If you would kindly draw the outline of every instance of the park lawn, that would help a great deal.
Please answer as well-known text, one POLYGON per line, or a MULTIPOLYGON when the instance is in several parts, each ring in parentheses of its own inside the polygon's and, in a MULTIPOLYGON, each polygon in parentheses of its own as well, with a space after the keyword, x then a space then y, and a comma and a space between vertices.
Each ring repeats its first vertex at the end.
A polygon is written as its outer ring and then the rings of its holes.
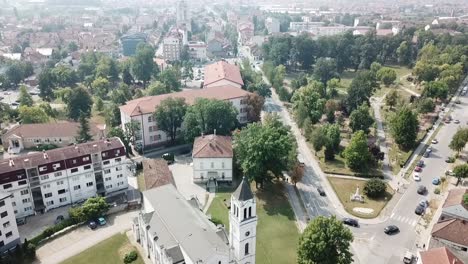
MULTIPOLYGON (((138 251, 129 241, 125 233, 121 233, 115 235, 84 251, 79 254, 72 257, 68 259, 60 264, 105 264, 109 263, 115 264, 124 263, 123 259, 125 255, 133 250, 138 251)), ((144 264, 140 254, 138 254, 138 259, 131 264, 144 264)))
POLYGON ((391 199, 394 192, 391 187, 387 185, 387 190, 383 198, 377 199, 369 199, 363 192, 364 187, 366 182, 365 180, 347 179, 329 176, 328 179, 330 183, 341 202, 347 212, 358 217, 365 218, 374 218, 378 216, 387 203, 391 199), (351 195, 355 193, 358 186, 360 190, 360 194, 364 196, 364 203, 350 200, 351 195), (374 210, 372 214, 364 214, 353 211, 354 207, 369 208, 374 210))
MULTIPOLYGON (((296 250, 299 237, 299 233, 295 223, 295 218, 294 213, 284 192, 281 183, 275 183, 270 185, 266 185, 264 190, 256 190, 253 183, 252 190, 256 193, 257 203, 257 214, 258 218, 256 250, 256 263, 261 264, 269 264, 296 263, 296 250)), ((208 211, 212 217, 222 221, 226 227, 229 225, 228 218, 228 209, 224 203, 224 199, 229 202, 230 196, 229 192, 217 193, 208 211)))

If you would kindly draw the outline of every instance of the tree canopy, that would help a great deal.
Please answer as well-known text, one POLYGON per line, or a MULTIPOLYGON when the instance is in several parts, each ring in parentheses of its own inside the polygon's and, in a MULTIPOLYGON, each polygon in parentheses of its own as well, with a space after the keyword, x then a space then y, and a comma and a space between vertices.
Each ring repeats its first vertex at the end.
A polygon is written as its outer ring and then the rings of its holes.
POLYGON ((353 134, 348 146, 345 149, 343 153, 344 159, 345 157, 346 164, 349 168, 355 171, 364 171, 369 167, 369 163, 372 161, 372 157, 369 151, 368 147, 366 134, 362 131, 358 131, 353 134))
POLYGON ((171 141, 175 141, 177 134, 178 129, 180 129, 184 119, 185 114, 187 110, 187 105, 183 98, 174 98, 170 97, 160 102, 162 103, 155 109, 154 115, 158 125, 159 129, 167 133, 171 140, 171 141))
POLYGON ((395 116, 391 119, 390 124, 391 132, 396 143, 401 147, 405 149, 409 149, 413 147, 415 143, 417 136, 419 125, 416 115, 414 114, 412 110, 405 106, 404 106, 396 112, 395 116))
POLYGON ((353 111, 351 113, 350 118, 349 116, 350 121, 349 125, 351 129, 355 132, 361 130, 365 132, 367 134, 369 133, 369 129, 372 125, 374 122, 374 120, 370 114, 369 109, 369 105, 368 107, 367 103, 363 103, 363 104, 353 111))

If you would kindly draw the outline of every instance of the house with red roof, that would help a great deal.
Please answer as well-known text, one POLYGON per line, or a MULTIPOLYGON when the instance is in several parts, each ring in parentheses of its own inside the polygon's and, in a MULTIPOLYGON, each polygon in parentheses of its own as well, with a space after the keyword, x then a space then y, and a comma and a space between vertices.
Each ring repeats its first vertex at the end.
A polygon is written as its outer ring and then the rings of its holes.
POLYGON ((417 264, 465 264, 461 260, 454 255, 447 247, 442 247, 438 248, 434 248, 426 251, 419 252, 419 255, 417 264))
POLYGON ((204 88, 225 86, 227 85, 235 87, 240 88, 244 85, 241 75, 240 70, 238 65, 231 64, 223 60, 206 66, 204 71, 205 75, 204 84, 204 88))

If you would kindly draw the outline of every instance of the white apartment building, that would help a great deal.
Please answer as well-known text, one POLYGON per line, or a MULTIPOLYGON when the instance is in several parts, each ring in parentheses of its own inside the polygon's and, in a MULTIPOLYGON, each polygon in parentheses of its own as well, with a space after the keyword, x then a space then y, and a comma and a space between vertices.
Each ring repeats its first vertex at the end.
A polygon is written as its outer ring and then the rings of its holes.
POLYGON ((325 24, 322 22, 290 22, 289 31, 296 32, 309 31, 310 29, 323 26, 325 24))
POLYGON ((106 195, 113 192, 128 188, 127 175, 131 173, 127 159, 124 145, 118 137, 109 139, 90 142, 17 157, 7 160, 0 161, 0 190, 12 194, 12 205, 16 218, 20 218, 40 212, 45 212, 54 208, 78 202, 97 195, 106 195))
POLYGON ((11 199, 13 195, 5 192, 0 192, 0 253, 1 253, 19 244, 20 242, 20 238, 18 230, 14 212, 11 199))
POLYGON ((165 60, 172 61, 176 61, 180 59, 181 52, 182 50, 183 40, 183 36, 179 32, 175 31, 169 35, 165 38, 163 40, 163 56, 165 60))
POLYGON ((202 61, 207 59, 207 46, 204 42, 198 41, 189 41, 188 43, 189 53, 191 58, 194 59, 202 61))
POLYGON ((267 17, 265 21, 265 26, 268 31, 269 34, 276 33, 280 32, 280 23, 278 19, 271 17, 267 17))
POLYGON ((198 183, 205 183, 210 181, 219 182, 232 182, 233 151, 231 137, 227 136, 221 136, 214 134, 212 135, 203 135, 195 139, 192 152, 193 164, 193 182, 198 183))
POLYGON ((145 147, 152 147, 166 144, 170 141, 170 137, 163 131, 159 129, 153 115, 156 107, 165 99, 170 97, 175 98, 184 98, 186 103, 190 105, 194 104, 197 98, 216 99, 231 102, 238 111, 237 118, 242 125, 248 122, 247 115, 247 101, 246 99, 250 92, 244 90, 230 85, 223 85, 225 86, 214 87, 192 90, 188 90, 167 94, 144 97, 129 101, 124 105, 120 107, 122 129, 126 129, 125 124, 132 122, 136 122, 140 128, 135 140, 136 144, 140 144, 145 147))

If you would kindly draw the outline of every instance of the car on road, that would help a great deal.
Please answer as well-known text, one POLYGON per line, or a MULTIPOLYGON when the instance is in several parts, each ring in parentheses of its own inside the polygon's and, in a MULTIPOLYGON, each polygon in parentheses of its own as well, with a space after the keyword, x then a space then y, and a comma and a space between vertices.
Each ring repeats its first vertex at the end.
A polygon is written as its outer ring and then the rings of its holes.
POLYGON ((431 153, 432 153, 432 149, 433 150, 431 146, 429 146, 426 148, 426 152, 431 153))
POLYGON ((169 153, 164 153, 161 157, 165 160, 166 160, 168 164, 173 164, 175 160, 174 155, 175 154, 169 153))
POLYGON ((421 172, 422 171, 422 167, 418 166, 416 166, 414 171, 417 172, 421 172))
POLYGON ((88 223, 88 227, 93 230, 97 228, 97 223, 95 221, 91 221, 88 223))
POLYGON ((431 142, 433 143, 431 144, 437 144, 438 142, 438 140, 437 139, 433 139, 431 142))
POLYGON ((6 95, 10 95, 12 93, 7 91, 6 91, 2 94, 6 95))
POLYGON ((430 156, 430 152, 428 152, 426 151, 423 155, 423 157, 428 158, 430 156))
POLYGON ((429 204, 428 200, 423 199, 423 200, 420 201, 418 205, 418 206, 422 206, 422 207, 426 208, 430 205, 429 204))
POLYGON ((102 226, 105 225, 107 223, 104 217, 99 217, 97 220, 97 221, 101 227, 102 226))
POLYGON ((55 220, 54 223, 54 224, 58 224, 62 221, 64 220, 64 216, 62 215, 58 215, 55 220))
POLYGON ((435 185, 439 185, 441 181, 440 182, 440 178, 436 177, 438 178, 434 178, 432 181, 432 184, 435 185))
POLYGON ((461 122, 457 119, 455 120, 454 121, 455 124, 459 124, 461 122))
POLYGON ((344 224, 355 227, 358 227, 359 225, 357 220, 352 218, 344 218, 343 221, 344 224))
POLYGON ((393 225, 390 225, 384 228, 384 233, 388 235, 394 234, 399 232, 399 228, 397 226, 393 225))
POLYGON ((320 196, 326 196, 326 194, 322 188, 321 187, 317 187, 317 192, 318 192, 320 196))
POLYGON ((413 180, 417 181, 421 181, 421 178, 419 174, 418 173, 414 173, 416 174, 413 174, 413 180))
POLYGON ((447 118, 447 120, 446 118, 444 122, 447 124, 448 124, 452 121, 451 120, 447 118))
POLYGON ((422 215, 425 211, 425 207, 424 207, 420 205, 418 205, 415 210, 415 214, 420 215, 422 215))
POLYGON ((426 193, 427 192, 427 188, 425 186, 421 185, 420 185, 417 190, 417 193, 422 195, 426 193))
POLYGON ((403 259, 403 263, 408 264, 412 263, 414 258, 414 256, 411 252, 407 251, 404 256, 403 259))
POLYGON ((456 101, 455 99, 455 104, 461 104, 461 102, 458 98, 456 101))
POLYGON ((424 167, 425 163, 424 164, 424 160, 419 160, 417 164, 418 167, 424 167))

